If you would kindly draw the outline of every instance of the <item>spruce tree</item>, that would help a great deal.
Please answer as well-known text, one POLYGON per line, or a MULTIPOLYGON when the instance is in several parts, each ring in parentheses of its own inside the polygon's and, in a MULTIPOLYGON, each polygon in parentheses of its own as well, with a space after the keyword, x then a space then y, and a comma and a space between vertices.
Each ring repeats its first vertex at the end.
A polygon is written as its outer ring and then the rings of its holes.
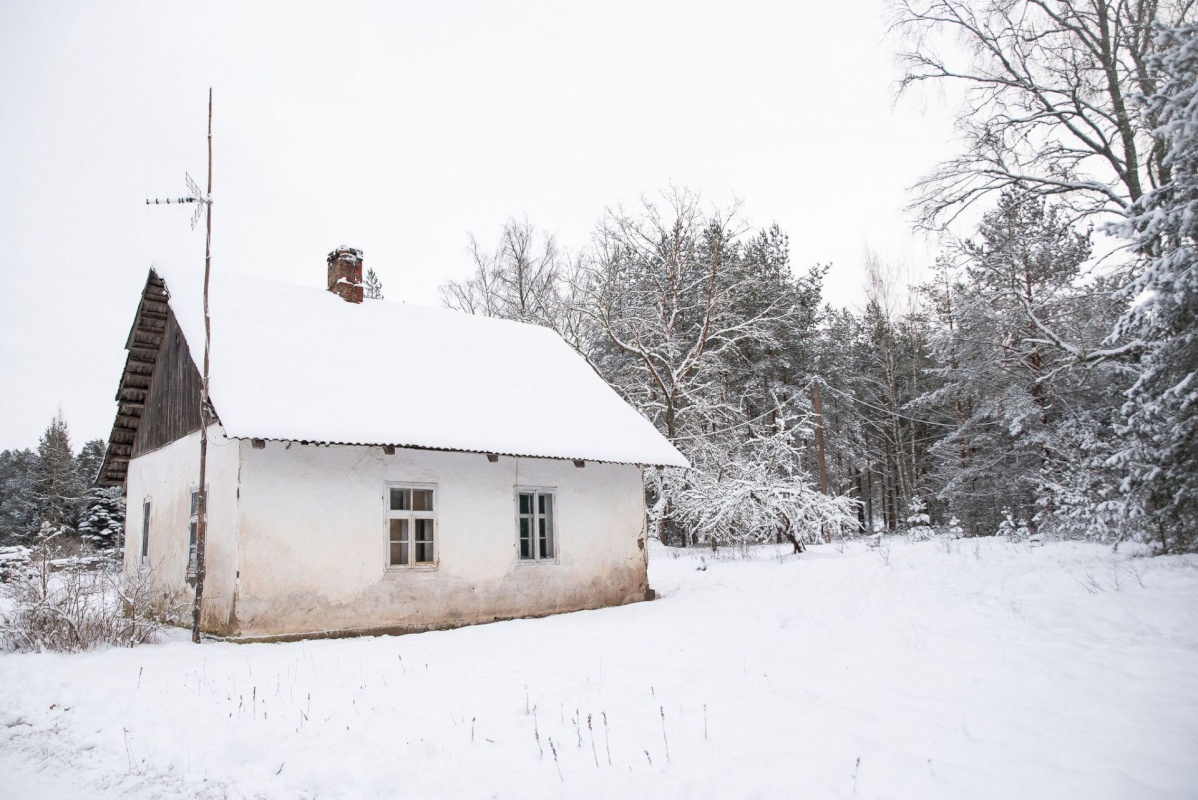
POLYGON ((36 453, 29 449, 0 451, 0 545, 9 544, 24 537, 27 533, 35 529, 34 511, 29 501, 32 482, 38 470, 38 458, 36 453))
MULTIPOLYGON (((39 529, 42 522, 47 522, 55 530, 75 530, 85 498, 85 489, 79 478, 78 468, 70 443, 67 425, 60 412, 54 418, 39 441, 37 469, 26 488, 25 498, 32 512, 32 520, 39 529)), ((26 529, 26 536, 32 536, 37 531, 26 529)))
POLYGON ((86 509, 78 526, 78 532, 81 538, 100 550, 119 549, 123 544, 125 517, 125 505, 123 488, 119 486, 113 487, 94 487, 88 491, 86 509))
POLYGON ((1123 232, 1135 237, 1136 247, 1145 260, 1144 270, 1127 293, 1134 299, 1122 320, 1119 332, 1142 343, 1141 372, 1131 391, 1125 410, 1133 444, 1120 456, 1130 471, 1128 490, 1135 507, 1149 519, 1164 551, 1190 550, 1198 546, 1198 213, 1198 51, 1198 25, 1188 25, 1160 33, 1156 43, 1161 52, 1152 65, 1159 71, 1161 90, 1149 100, 1149 114, 1156 114, 1162 123, 1156 132, 1169 146, 1164 161, 1170 179, 1142 198, 1133 208, 1123 232))
POLYGON ((106 445, 104 441, 99 439, 94 439, 85 443, 77 458, 77 470, 79 478, 85 488, 89 488, 96 482, 106 451, 106 445))

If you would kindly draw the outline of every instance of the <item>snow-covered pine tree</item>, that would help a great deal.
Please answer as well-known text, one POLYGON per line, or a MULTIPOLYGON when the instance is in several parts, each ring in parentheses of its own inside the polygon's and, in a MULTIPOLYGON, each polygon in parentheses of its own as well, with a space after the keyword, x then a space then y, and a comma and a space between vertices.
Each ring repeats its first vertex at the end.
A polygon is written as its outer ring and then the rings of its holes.
POLYGON ((959 520, 954 516, 948 520, 946 532, 951 538, 958 539, 962 538, 964 536, 964 532, 960 525, 959 520))
POLYGON ((59 411, 40 439, 37 453, 38 463, 32 479, 25 487, 24 498, 29 505, 36 528, 25 531, 26 538, 35 535, 45 521, 55 530, 75 531, 85 500, 85 488, 79 478, 77 462, 71 448, 67 424, 59 411))
POLYGON ((381 282, 373 268, 368 267, 364 278, 363 287, 363 295, 365 299, 384 299, 383 294, 383 288, 381 282))
POLYGON ((10 544, 25 537, 37 528, 34 511, 30 503, 31 484, 37 472, 38 466, 38 455, 30 449, 0 451, 0 545, 10 544))
POLYGON ((1015 518, 1069 525, 1084 533, 1096 514, 1076 514, 1079 499, 1061 479, 1068 470, 1070 484, 1084 483, 1096 492, 1114 485, 1118 476, 1103 467, 1091 444, 1113 439, 1114 410, 1127 380, 1108 363, 1089 367, 1045 338, 1043 327, 1058 330, 1083 347, 1096 347, 1114 322, 1108 289, 1100 279, 1086 279, 1082 271, 1092 252, 1088 235, 1076 230, 1065 213, 1037 197, 1016 191, 1005 191, 997 207, 983 217, 976 240, 963 246, 958 267, 941 262, 942 275, 932 293, 940 307, 951 301, 952 312, 931 341, 943 385, 919 400, 914 408, 925 415, 938 406, 951 413, 949 432, 933 446, 939 495, 973 535, 992 533, 1003 521, 997 511, 1007 505, 1015 518), (1069 519, 1057 514, 1058 498, 1072 504, 1069 519))
POLYGON ((1160 74, 1159 91, 1147 100, 1147 116, 1161 120, 1156 133, 1167 145, 1165 182, 1134 205, 1122 232, 1134 238, 1136 248, 1145 260, 1144 269, 1128 291, 1133 300, 1117 332, 1144 344, 1140 376, 1130 391, 1125 413, 1134 442, 1119 458, 1131 472, 1126 488, 1134 506, 1150 519, 1164 551, 1180 551, 1198 548, 1198 25, 1192 24, 1161 32, 1156 41, 1158 53, 1149 63, 1160 74))
POLYGON ((99 550, 119 550, 123 544, 125 516, 125 504, 123 487, 92 487, 87 494, 87 505, 78 527, 79 536, 99 550))
POLYGON ((931 526, 931 520, 927 512, 927 506, 920 496, 914 496, 908 506, 907 529, 909 537, 915 541, 923 541, 932 538, 934 532, 931 526))
POLYGON ((99 439, 93 439, 84 444, 76 460, 78 476, 85 488, 89 488, 96 482, 106 451, 106 443, 99 439))
MULTIPOLYGON (((724 441, 712 435, 718 431, 737 431, 730 444, 747 436, 745 397, 738 388, 746 371, 745 353, 777 351, 776 335, 794 310, 789 275, 775 269, 774 256, 784 251, 786 243, 775 237, 756 252, 747 251, 735 211, 704 213, 698 194, 675 187, 666 192, 661 208, 646 199, 639 211, 608 210, 595 235, 595 250, 580 278, 584 286, 583 311, 596 334, 589 359, 606 380, 688 454, 697 446, 714 447, 724 441)), ((670 493, 656 494, 649 486, 659 539, 689 544, 693 540, 674 515, 670 493)), ((759 408, 760 414, 770 415, 772 407, 759 408)))
POLYGON ((80 537, 101 551, 119 548, 123 542, 125 511, 123 487, 99 487, 93 486, 103 462, 106 446, 102 440, 95 439, 86 442, 76 460, 79 478, 85 490, 77 531, 80 537))

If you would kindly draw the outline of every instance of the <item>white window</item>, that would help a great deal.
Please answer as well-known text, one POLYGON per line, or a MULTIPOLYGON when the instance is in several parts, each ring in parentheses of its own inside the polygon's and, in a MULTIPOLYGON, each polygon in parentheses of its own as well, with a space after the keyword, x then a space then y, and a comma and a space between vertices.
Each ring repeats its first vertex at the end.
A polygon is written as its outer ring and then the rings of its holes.
POLYGON ((435 489, 425 486, 394 486, 388 486, 388 509, 387 513, 388 543, 387 566, 394 567, 436 566, 435 515, 435 489))
POLYGON ((517 493, 518 497, 518 553, 520 561, 556 561, 555 496, 551 490, 520 489, 517 493))
POLYGON ((200 494, 198 488, 192 488, 190 496, 189 535, 188 577, 195 577, 197 572, 198 517, 200 502, 200 494))

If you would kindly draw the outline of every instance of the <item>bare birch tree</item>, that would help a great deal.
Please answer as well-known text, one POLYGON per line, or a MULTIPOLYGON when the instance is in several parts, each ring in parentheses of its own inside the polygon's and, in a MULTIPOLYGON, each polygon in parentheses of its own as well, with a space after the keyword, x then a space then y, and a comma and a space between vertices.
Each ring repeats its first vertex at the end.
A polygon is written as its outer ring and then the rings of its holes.
POLYGON ((579 285, 576 279, 577 265, 558 245, 555 237, 547 233, 538 233, 529 221, 510 219, 503 227, 498 244, 492 252, 485 249, 474 236, 470 236, 470 252, 474 267, 472 275, 461 281, 450 280, 440 287, 442 302, 448 307, 468 313, 541 325, 553 329, 586 358, 589 351, 589 333, 579 306, 579 285))
POLYGON ((964 149, 919 181, 913 205, 923 226, 939 228, 980 198, 1017 186, 1039 197, 1055 197, 1078 218, 1102 212, 1123 212, 1147 191, 1169 181, 1164 140, 1153 131, 1159 126, 1153 113, 1140 114, 1135 98, 1155 93, 1157 78, 1149 65, 1156 25, 1174 26, 1194 17, 1195 0, 896 0, 893 29, 902 41, 900 94, 922 84, 960 86, 965 94, 956 124, 964 149))

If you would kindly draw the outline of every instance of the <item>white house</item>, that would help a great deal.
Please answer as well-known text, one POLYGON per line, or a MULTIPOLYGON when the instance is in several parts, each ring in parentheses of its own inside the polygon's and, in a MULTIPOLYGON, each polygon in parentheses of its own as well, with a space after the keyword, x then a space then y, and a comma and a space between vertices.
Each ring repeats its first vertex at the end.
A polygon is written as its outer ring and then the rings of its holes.
MULTIPOLYGON (((328 256, 328 291, 214 275, 210 294, 211 328, 208 511, 203 628, 212 633, 241 638, 419 630, 638 602, 648 594, 641 466, 688 463, 654 427, 627 404, 556 333, 540 327, 361 297, 361 251, 341 247, 328 256)), ((119 405, 100 482, 125 486, 128 506, 125 569, 149 569, 156 588, 185 590, 193 573, 200 443, 200 374, 204 337, 200 283, 150 272, 126 346, 129 353, 117 397, 119 405)))

